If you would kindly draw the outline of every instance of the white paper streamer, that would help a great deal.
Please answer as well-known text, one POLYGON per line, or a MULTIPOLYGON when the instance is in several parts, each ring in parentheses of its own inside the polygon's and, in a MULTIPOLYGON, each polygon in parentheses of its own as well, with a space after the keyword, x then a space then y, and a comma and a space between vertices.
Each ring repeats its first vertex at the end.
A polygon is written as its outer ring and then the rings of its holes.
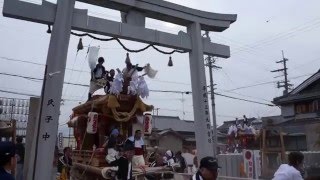
POLYGON ((138 92, 137 93, 138 88, 139 78, 137 73, 133 73, 132 77, 131 75, 131 79, 128 89, 128 94, 132 95, 136 95, 138 92))
POLYGON ((137 90, 139 95, 143 98, 147 98, 149 95, 149 91, 148 86, 146 82, 147 81, 145 81, 143 76, 141 76, 139 77, 138 86, 138 90, 137 90))
POLYGON ((123 81, 124 81, 122 73, 118 73, 115 77, 113 81, 112 83, 111 81, 110 91, 109 89, 110 94, 119 95, 122 91, 123 85, 123 81))
POLYGON ((89 47, 88 60, 89 66, 91 70, 95 70, 93 69, 95 68, 99 53, 100 48, 99 47, 91 46, 93 47, 89 47))

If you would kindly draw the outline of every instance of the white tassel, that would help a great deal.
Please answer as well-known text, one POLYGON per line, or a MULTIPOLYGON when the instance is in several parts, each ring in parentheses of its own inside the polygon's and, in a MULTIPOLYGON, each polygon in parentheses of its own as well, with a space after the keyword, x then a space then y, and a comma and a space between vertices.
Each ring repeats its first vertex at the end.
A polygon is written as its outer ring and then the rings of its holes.
POLYGON ((149 63, 145 66, 144 70, 146 75, 150 78, 154 78, 156 75, 158 71, 151 68, 151 67, 149 63))

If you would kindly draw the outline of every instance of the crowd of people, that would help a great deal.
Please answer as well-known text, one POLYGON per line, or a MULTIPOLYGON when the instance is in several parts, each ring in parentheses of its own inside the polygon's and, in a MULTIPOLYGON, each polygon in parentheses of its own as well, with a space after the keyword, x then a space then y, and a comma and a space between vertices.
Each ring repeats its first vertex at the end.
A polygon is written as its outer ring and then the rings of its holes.
POLYGON ((23 138, 19 136, 16 138, 16 142, 15 144, 11 142, 0 142, 0 180, 24 180, 23 175, 23 169, 25 152, 25 148, 23 142, 22 144, 23 138), (12 172, 12 171, 15 172, 15 178, 14 176, 12 172))
MULTIPOLYGON (((129 137, 124 141, 123 138, 119 138, 120 134, 118 129, 114 128, 111 132, 107 140, 103 146, 105 148, 106 156, 106 160, 110 166, 118 166, 117 172, 115 175, 119 179, 126 177, 131 174, 132 168, 139 168, 145 171, 146 167, 169 167, 176 172, 183 173, 195 173, 197 169, 197 161, 195 155, 195 151, 193 154, 189 153, 183 153, 179 151, 175 153, 171 150, 161 151, 157 148, 154 148, 154 151, 148 153, 146 150, 145 144, 143 140, 141 130, 136 130, 133 136, 129 137), (191 155, 191 158, 187 155, 191 155)), ((153 179, 156 174, 152 175, 148 174, 147 178, 153 179)), ((112 174, 109 170, 109 177, 112 174)))
MULTIPOLYGON (((143 168, 147 166, 152 167, 164 166, 173 167, 175 172, 193 174, 191 180, 213 180, 217 179, 219 168, 222 168, 218 164, 217 159, 209 156, 201 159, 199 165, 196 155, 195 157, 196 152, 194 150, 191 172, 189 169, 191 163, 190 159, 187 155, 191 153, 183 153, 179 151, 175 153, 168 149, 162 156, 162 153, 156 149, 146 158, 144 148, 144 143, 141 136, 141 131, 137 130, 134 135, 121 144, 118 144, 116 137, 120 134, 118 130, 113 130, 106 146, 107 152, 106 159, 110 166, 116 166, 117 168, 115 175, 117 180, 133 180, 132 169, 136 167, 143 168), (147 164, 143 159, 147 158, 147 164)), ((22 180, 23 176, 24 148, 21 137, 18 137, 15 144, 11 142, 0 142, 0 180, 22 180), (11 174, 14 169, 17 177, 15 177, 11 174)), ((305 172, 303 168, 304 156, 301 152, 291 152, 288 156, 288 163, 280 165, 274 174, 273 180, 318 180, 320 177, 305 177, 305 172)), ((72 166, 72 151, 70 147, 65 147, 62 153, 56 162, 58 165, 58 172, 66 174, 64 178, 61 175, 60 179, 69 179, 69 173, 72 166)), ((151 174, 146 175, 146 179, 155 179, 157 178, 151 174)))

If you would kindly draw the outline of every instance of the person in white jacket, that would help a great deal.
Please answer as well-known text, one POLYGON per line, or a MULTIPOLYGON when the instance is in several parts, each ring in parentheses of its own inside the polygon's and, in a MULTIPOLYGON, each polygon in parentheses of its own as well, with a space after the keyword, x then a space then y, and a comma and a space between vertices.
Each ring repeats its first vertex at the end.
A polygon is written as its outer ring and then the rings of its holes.
POLYGON ((274 176, 273 180, 303 180, 301 173, 304 157, 304 155, 300 152, 291 152, 288 156, 288 164, 282 164, 275 173, 274 176))

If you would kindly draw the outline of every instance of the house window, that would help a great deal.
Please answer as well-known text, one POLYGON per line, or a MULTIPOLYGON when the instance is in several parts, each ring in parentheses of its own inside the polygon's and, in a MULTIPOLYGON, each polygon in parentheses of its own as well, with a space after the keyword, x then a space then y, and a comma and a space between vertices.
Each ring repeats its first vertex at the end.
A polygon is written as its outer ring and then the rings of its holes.
POLYGON ((319 104, 320 100, 314 100, 312 104, 313 112, 319 111, 319 104))
POLYGON ((159 144, 158 140, 151 140, 150 142, 150 146, 154 147, 155 146, 159 146, 159 144))
POLYGON ((301 114, 308 113, 319 112, 320 110, 320 100, 318 99, 315 100, 306 102, 300 102, 295 104, 295 110, 296 114, 301 114))
POLYGON ((307 149, 306 136, 304 135, 300 135, 302 136, 285 136, 284 139, 285 145, 285 149, 289 151, 306 151, 307 149))

